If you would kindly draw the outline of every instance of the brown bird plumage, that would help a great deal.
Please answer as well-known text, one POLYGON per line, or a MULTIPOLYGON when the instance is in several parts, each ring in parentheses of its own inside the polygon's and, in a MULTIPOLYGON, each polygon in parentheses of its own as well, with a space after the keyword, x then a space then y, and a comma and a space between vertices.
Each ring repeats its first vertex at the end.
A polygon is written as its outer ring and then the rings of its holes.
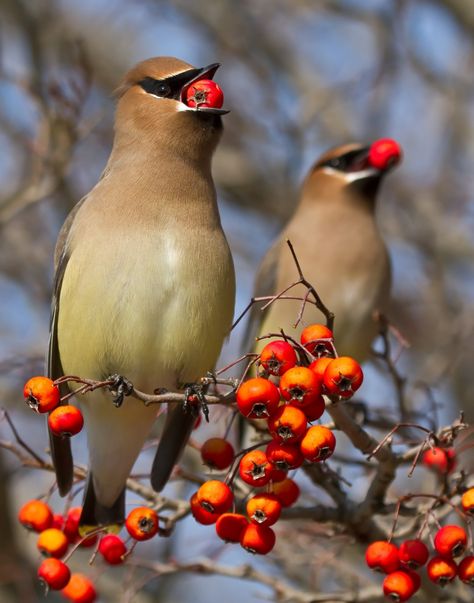
MULTIPOLYGON (((360 360, 366 358, 378 328, 373 319, 374 310, 384 310, 388 298, 390 286, 390 263, 386 248, 375 221, 375 208, 378 189, 385 172, 367 166, 368 148, 357 144, 349 144, 331 150, 324 154, 311 169, 303 184, 300 202, 293 216, 264 258, 256 277, 255 296, 276 294, 298 279, 297 270, 286 243, 287 239, 291 240, 305 276, 316 289, 327 307, 335 313, 335 338, 339 354, 351 355, 360 360)), ((256 308, 252 311, 248 329, 248 344, 255 336, 278 332, 282 327, 287 334, 297 338, 302 325, 295 331, 293 327, 301 305, 298 301, 280 300, 263 312, 256 308)), ((303 325, 324 321, 323 315, 311 305, 306 306, 303 325)), ((291 294, 304 296, 305 288, 301 286, 292 290, 291 294)), ((264 340, 256 345, 258 351, 268 342, 264 340)))
MULTIPOLYGON (((181 102, 182 88, 198 77, 213 78, 217 64, 201 70, 174 58, 157 58, 144 61, 129 71, 119 89, 113 149, 100 181, 70 214, 60 234, 55 255, 56 273, 48 370, 53 379, 67 373, 100 380, 117 373, 129 379, 137 389, 150 392, 159 387, 175 390, 195 381, 213 368, 232 321, 235 293, 234 264, 221 226, 211 172, 211 158, 221 135, 221 110, 191 109, 181 102)), ((81 399, 88 437, 90 472, 81 521, 82 525, 105 525, 123 521, 125 482, 156 417, 157 407, 146 407, 136 399, 126 398, 121 408, 114 408, 109 392, 98 390, 81 399)), ((153 466, 152 483, 157 490, 165 485, 195 419, 177 406, 171 408, 153 466)), ((60 491, 63 495, 71 488, 72 462, 68 441, 52 437, 52 451, 60 491)))

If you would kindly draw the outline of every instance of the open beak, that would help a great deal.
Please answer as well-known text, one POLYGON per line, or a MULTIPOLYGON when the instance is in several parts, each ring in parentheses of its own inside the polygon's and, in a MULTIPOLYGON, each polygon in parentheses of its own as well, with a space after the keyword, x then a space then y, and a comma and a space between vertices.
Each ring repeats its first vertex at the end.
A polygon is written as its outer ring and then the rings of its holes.
MULTIPOLYGON (((199 80, 204 79, 210 79, 212 80, 217 70, 220 66, 220 63, 213 63, 203 68, 190 70, 185 73, 189 78, 181 89, 180 100, 183 104, 186 104, 186 92, 190 85, 199 80)), ((189 110, 208 114, 219 115, 223 115, 229 113, 229 110, 207 107, 201 107, 189 108, 189 110)))

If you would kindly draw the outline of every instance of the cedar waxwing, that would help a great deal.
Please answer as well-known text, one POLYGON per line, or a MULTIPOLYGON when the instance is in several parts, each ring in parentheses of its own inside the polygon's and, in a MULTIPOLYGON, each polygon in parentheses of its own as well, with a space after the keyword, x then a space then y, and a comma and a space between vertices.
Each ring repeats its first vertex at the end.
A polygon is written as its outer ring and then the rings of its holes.
MULTIPOLYGON (((55 253, 55 282, 49 356, 49 376, 54 379, 66 374, 102 380, 116 373, 128 379, 139 390, 151 393, 157 388, 176 390, 199 379, 213 369, 232 322, 235 294, 235 277, 231 254, 221 225, 211 171, 211 159, 222 132, 221 114, 227 111, 211 108, 189 108, 183 101, 186 87, 195 80, 212 78, 219 64, 200 69, 169 57, 144 60, 128 72, 118 92, 114 142, 109 161, 98 183, 73 209, 60 232, 55 253)), ((81 398, 88 440, 90 467, 81 520, 82 527, 122 523, 126 480, 157 415, 157 408, 128 396, 119 408, 115 408, 109 391, 99 389, 81 398)), ((164 486, 196 420, 180 405, 170 406, 152 470, 151 483, 157 491, 164 486)), ((69 440, 51 436, 51 446, 60 494, 65 495, 72 485, 73 469, 69 440)))
MULTIPOLYGON (((298 272, 285 240, 291 240, 305 277, 315 288, 327 308, 335 314, 335 342, 339 354, 352 356, 361 361, 368 356, 372 342, 377 332, 377 326, 373 316, 375 310, 383 310, 389 294, 391 276, 389 257, 375 220, 376 197, 382 177, 400 160, 400 149, 394 141, 381 140, 369 147, 353 143, 338 147, 325 153, 311 169, 303 185, 301 200, 292 218, 264 258, 256 277, 255 296, 274 295, 298 280, 298 272), (373 154, 378 159, 376 168, 369 158, 373 154)), ((263 312, 255 305, 249 320, 247 346, 255 336, 278 332, 283 328, 286 334, 297 338, 304 325, 324 321, 324 315, 312 305, 306 304, 303 321, 296 332, 293 327, 301 307, 301 301, 278 300, 263 312)), ((306 289, 300 286, 291 290, 290 295, 304 296, 306 289)), ((260 351, 269 339, 256 343, 256 351, 260 351)))

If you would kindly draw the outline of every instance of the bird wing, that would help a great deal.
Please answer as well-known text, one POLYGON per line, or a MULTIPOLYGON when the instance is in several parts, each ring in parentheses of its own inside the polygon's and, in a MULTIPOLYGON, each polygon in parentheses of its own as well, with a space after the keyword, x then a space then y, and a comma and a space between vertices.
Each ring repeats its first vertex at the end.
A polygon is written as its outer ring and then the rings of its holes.
MULTIPOLYGON (((75 216, 87 197, 83 197, 76 205, 70 213, 61 230, 58 239, 55 252, 55 275, 53 289, 48 356, 47 361, 47 375, 54 380, 64 375, 59 354, 57 332, 60 292, 69 257, 67 251, 67 238, 75 216)), ((62 497, 67 494, 71 488, 73 480, 73 462, 70 441, 68 437, 59 437, 54 435, 48 427, 50 443, 51 456, 56 475, 59 493, 62 497)), ((60 386, 61 397, 69 391, 67 383, 60 386)))

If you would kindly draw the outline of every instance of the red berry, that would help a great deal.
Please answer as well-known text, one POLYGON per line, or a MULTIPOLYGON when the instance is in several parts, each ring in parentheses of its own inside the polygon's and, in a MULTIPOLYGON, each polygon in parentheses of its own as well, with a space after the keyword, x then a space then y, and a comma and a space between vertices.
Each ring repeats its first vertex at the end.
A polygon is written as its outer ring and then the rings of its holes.
POLYGON ((118 535, 112 534, 106 534, 100 539, 98 551, 104 558, 106 562, 112 565, 116 565, 121 564, 124 560, 124 556, 127 551, 124 541, 118 535))
POLYGON ((323 378, 323 383, 326 393, 330 396, 338 396, 346 399, 351 397, 359 388, 363 381, 363 373, 359 364, 352 357, 340 357, 332 360, 326 368, 323 378))
POLYGON ((270 480, 272 475, 273 467, 266 455, 262 450, 254 450, 245 454, 242 458, 239 465, 239 474, 241 479, 246 483, 254 487, 260 487, 266 485, 270 480))
POLYGON ((388 574, 385 578, 383 584, 383 591, 385 596, 393 601, 399 602, 401 603, 409 600, 419 587, 419 583, 416 578, 416 574, 413 572, 399 570, 388 574))
POLYGON ((32 378, 27 381, 24 387, 23 393, 29 407, 33 410, 39 413, 46 413, 56 408, 60 401, 60 393, 58 387, 54 385, 53 381, 46 377, 38 376, 32 378))
POLYGON ((429 551, 426 545, 420 539, 415 539, 411 540, 407 540, 402 543, 399 548, 399 558, 402 565, 411 569, 416 569, 424 565, 427 561, 429 557, 429 551))
POLYGON ((37 532, 41 532, 53 526, 53 514, 49 506, 41 500, 30 500, 22 506, 17 517, 22 525, 29 529, 37 532))
POLYGON ((474 487, 470 488, 470 489, 463 493, 461 501, 462 509, 463 507, 464 512, 470 515, 474 515, 474 487))
POLYGON ((37 542, 37 547, 43 555, 58 558, 62 557, 67 551, 69 543, 65 534, 61 531, 55 528, 50 528, 40 532, 37 542))
POLYGON ((84 422, 82 414, 80 410, 74 406, 70 405, 61 405, 54 409, 48 417, 48 424, 53 434, 57 436, 73 436, 80 432, 83 426, 84 422))
POLYGON ((460 563, 458 567, 458 575, 459 579, 470 586, 474 586, 474 555, 470 555, 465 557, 460 563))
POLYGON ((277 469, 287 470, 294 469, 299 467, 303 464, 304 458, 302 453, 297 445, 291 444, 285 444, 275 441, 273 441, 268 444, 265 452, 268 459, 277 469))
POLYGON ((53 517, 53 521, 50 527, 53 527, 58 529, 63 530, 65 525, 65 519, 63 515, 59 514, 54 514, 53 517))
POLYGON ((450 582, 456 577, 458 569, 456 564, 452 559, 440 557, 434 557, 428 562, 427 569, 427 574, 429 579, 433 582, 441 586, 444 586, 450 582))
POLYGON ((302 331, 300 338, 301 344, 313 355, 318 357, 321 356, 326 356, 333 353, 332 340, 333 342, 333 332, 326 326, 319 324, 311 324, 302 331))
POLYGON ((150 539, 158 532, 159 524, 159 520, 158 516, 154 510, 144 506, 133 509, 127 516, 125 523, 126 528, 132 538, 138 541, 142 541, 150 539))
MULTIPOLYGON (((81 534, 79 532, 79 525, 82 512, 82 507, 73 507, 68 510, 64 523, 63 530, 70 543, 75 543, 81 538, 81 534)), ((81 541, 81 547, 87 547, 92 546, 96 543, 98 538, 97 534, 95 534, 81 541)))
POLYGON ((400 564, 397 546, 392 543, 384 541, 375 541, 367 547, 365 556, 368 567, 374 570, 389 574, 398 570, 400 564))
POLYGON ((233 503, 233 495, 232 491, 228 485, 218 480, 209 480, 201 485, 197 492, 197 499, 200 505, 206 510, 211 513, 223 513, 229 510, 233 503))
POLYGON ((312 462, 320 462, 325 460, 333 454, 336 443, 335 437, 332 431, 323 426, 316 425, 309 428, 306 434, 300 444, 301 451, 305 459, 312 462))
POLYGON ((190 500, 191 512, 195 520, 199 523, 203 525, 210 525, 216 523, 221 514, 217 513, 211 513, 201 506, 199 502, 197 497, 197 493, 194 493, 190 500))
POLYGON ((373 142, 370 148, 368 157, 369 165, 375 169, 384 170, 391 168, 400 163, 402 156, 402 151, 400 146, 394 139, 385 138, 373 142))
POLYGON ((281 482, 287 478, 288 472, 287 470, 284 470, 273 467, 272 469, 270 481, 273 483, 281 482))
MULTIPOLYGON (((323 397, 321 394, 310 403, 301 408, 308 422, 312 422, 318 420, 323 414, 325 410, 325 402, 323 397)), ((293 408, 294 404, 291 403, 287 405, 293 408)))
POLYGON ((273 483, 271 489, 273 494, 275 494, 281 503, 283 507, 289 507, 296 502, 300 495, 300 489, 296 482, 290 478, 289 478, 277 483, 273 483))
POLYGON ((434 447, 425 451, 422 457, 422 463, 428 468, 441 474, 448 474, 454 469, 456 462, 456 454, 454 448, 446 449, 438 447, 434 447))
POLYGON ((456 525, 448 525, 439 529, 435 535, 434 540, 434 546, 439 555, 445 557, 457 557, 463 554, 467 545, 467 535, 464 529, 456 525))
POLYGON ((216 533, 223 541, 236 543, 240 541, 243 532, 248 524, 247 518, 243 515, 236 513, 224 513, 218 517, 216 524, 216 533))
POLYGON ((58 559, 51 557, 43 561, 39 567, 37 572, 38 576, 47 586, 50 590, 61 590, 68 584, 71 575, 68 566, 58 559))
POLYGON ((307 419, 305 413, 299 408, 289 405, 284 405, 278 409, 277 413, 272 417, 268 419, 268 428, 273 438, 280 442, 289 444, 299 442, 307 431, 307 419))
POLYGON ((224 101, 224 96, 221 88, 212 80, 206 79, 202 79, 192 83, 185 91, 185 96, 186 104, 190 107, 202 107, 221 108, 224 101))
POLYGON ((248 500, 246 507, 247 514, 251 522, 256 524, 269 526, 274 524, 279 518, 281 513, 282 507, 281 503, 276 495, 262 493, 254 496, 248 500))
POLYGON ((207 440, 201 445, 201 457, 204 463, 210 467, 221 470, 229 467, 234 459, 234 450, 230 442, 223 438, 215 437, 207 440))
POLYGON ((283 340, 275 340, 266 345, 263 349, 260 355, 260 364, 269 374, 276 376, 281 376, 288 370, 296 365, 297 361, 296 353, 291 344, 283 340))
POLYGON ((236 393, 236 399, 238 408, 242 415, 251 419, 266 418, 273 415, 277 411, 280 401, 280 395, 277 387, 272 382, 260 377, 256 377, 248 380, 241 384, 236 393))
POLYGON ((70 581, 67 585, 61 592, 62 595, 74 603, 93 603, 96 599, 97 595, 93 584, 87 576, 76 573, 71 575, 70 581))
POLYGON ((274 548, 276 538, 275 534, 271 528, 267 526, 249 523, 242 534, 240 542, 242 547, 248 551, 255 554, 267 554, 274 548))
POLYGON ((324 356, 318 358, 312 362, 308 367, 311 370, 320 378, 321 382, 323 378, 325 371, 328 365, 333 359, 332 357, 324 356))
POLYGON ((321 395, 321 382, 315 373, 308 368, 298 366, 291 369, 284 373, 280 380, 280 392, 285 399, 291 402, 293 406, 297 406, 302 408, 314 402, 321 395))

